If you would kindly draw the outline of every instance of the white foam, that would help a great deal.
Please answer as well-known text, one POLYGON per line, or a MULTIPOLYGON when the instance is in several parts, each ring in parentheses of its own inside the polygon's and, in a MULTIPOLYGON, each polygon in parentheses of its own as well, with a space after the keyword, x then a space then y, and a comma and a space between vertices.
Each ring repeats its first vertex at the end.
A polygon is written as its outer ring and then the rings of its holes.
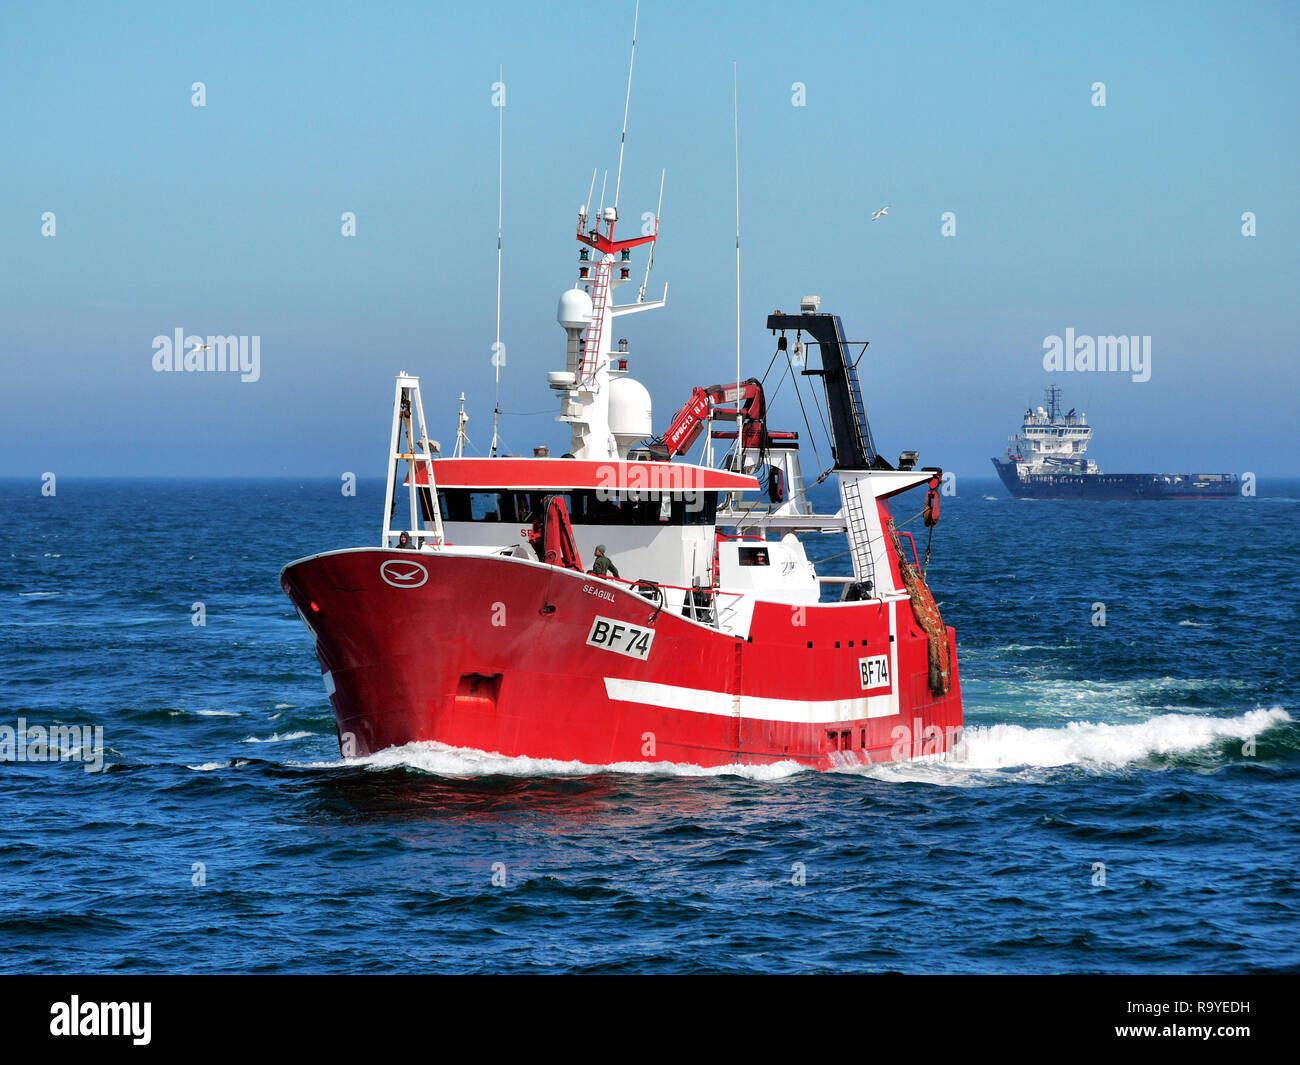
POLYGON ((231 717, 240 716, 239 712, 234 711, 212 710, 197 710, 192 712, 197 716, 216 717, 231 717))
POLYGON ((241 742, 250 743, 269 743, 290 741, 308 737, 314 734, 307 731, 296 731, 282 735, 277 733, 267 738, 260 738, 251 736, 247 737, 241 742))
POLYGON ((989 771, 1077 766, 1099 770, 1111 770, 1155 756, 1185 754, 1228 740, 1246 740, 1294 719, 1286 710, 1278 708, 1253 710, 1232 719, 1193 714, 1162 714, 1137 723, 1115 724, 1072 721, 1062 727, 1029 728, 1017 725, 969 726, 964 730, 964 750, 949 758, 887 764, 855 771, 897 779, 920 779, 935 783, 960 785, 995 782, 989 771))
POLYGON ((386 749, 368 757, 305 764, 314 768, 330 768, 348 766, 364 766, 378 769, 405 767, 440 776, 469 778, 501 775, 525 777, 571 777, 610 773, 648 776, 695 777, 733 776, 756 780, 778 780, 806 771, 807 767, 790 760, 761 766, 733 765, 714 767, 662 762, 621 762, 609 764, 592 764, 575 761, 509 756, 450 746, 430 741, 386 749))
POLYGON ((20 597, 31 599, 44 599, 62 596, 62 592, 52 591, 37 591, 35 592, 22 592, 18 593, 20 597))
POLYGON ((1026 708, 1039 717, 1077 719, 1085 715, 1102 719, 1127 719, 1126 724, 1148 720, 1154 707, 1170 710, 1183 709, 1194 712, 1202 708, 1191 701, 1195 694, 1209 692, 1216 698, 1225 690, 1241 690, 1249 686, 1249 681, 1229 677, 1201 678, 1151 677, 1142 679, 1111 682, 1062 678, 1042 679, 1022 677, 1005 677, 976 681, 965 678, 968 715, 976 706, 1005 709, 1008 705, 1026 708))
POLYGON ((276 703, 273 708, 278 711, 293 708, 297 704, 281 703, 276 703))
POLYGON ((1076 649, 1081 645, 1077 644, 1044 645, 1040 644, 1023 644, 1014 643, 988 649, 988 653, 996 656, 1004 653, 1045 650, 1069 650, 1076 649))
POLYGON ((234 760, 223 762, 209 762, 196 765, 188 765, 185 767, 193 771, 204 772, 209 772, 224 768, 240 768, 238 767, 249 765, 249 761, 241 759, 234 759, 234 760))
MULTIPOLYGON (((1244 740, 1294 720, 1286 710, 1278 708, 1254 710, 1233 719, 1183 713, 1163 714, 1138 723, 1116 724, 1073 721, 1061 727, 1032 728, 1016 725, 968 726, 964 732, 964 749, 960 754, 832 771, 897 781, 919 781, 951 786, 991 784, 1007 779, 1005 770, 1033 771, 1068 765, 1107 771, 1157 755, 1188 753, 1228 740, 1244 740)), ((364 758, 288 763, 306 768, 363 767, 377 769, 404 767, 443 777, 468 778, 502 775, 520 777, 572 777, 605 774, 676 777, 737 777, 761 781, 779 781, 811 770, 793 760, 759 766, 732 765, 716 767, 657 762, 626 762, 598 765, 574 761, 507 756, 423 741, 385 750, 364 758)), ((309 733, 294 733, 281 739, 299 738, 309 733)))

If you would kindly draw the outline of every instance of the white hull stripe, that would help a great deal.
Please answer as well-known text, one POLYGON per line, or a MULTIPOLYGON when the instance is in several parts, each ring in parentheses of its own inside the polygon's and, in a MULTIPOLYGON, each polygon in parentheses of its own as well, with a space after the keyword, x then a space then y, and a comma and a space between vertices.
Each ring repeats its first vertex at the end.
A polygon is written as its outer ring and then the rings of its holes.
MULTIPOLYGON (((898 713, 897 696, 892 694, 817 701, 771 698, 741 695, 739 699, 739 713, 742 718, 808 724, 835 723, 861 719, 893 716, 898 713)), ((735 715, 733 694, 651 682, 605 677, 604 682, 608 696, 612 701, 631 702, 689 712, 731 717, 735 715)))

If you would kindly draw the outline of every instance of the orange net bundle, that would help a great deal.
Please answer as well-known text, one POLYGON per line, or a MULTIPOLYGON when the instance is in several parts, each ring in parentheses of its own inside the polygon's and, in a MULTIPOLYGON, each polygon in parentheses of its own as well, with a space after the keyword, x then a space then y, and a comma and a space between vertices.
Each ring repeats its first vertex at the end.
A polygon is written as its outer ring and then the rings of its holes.
POLYGON ((938 696, 947 694, 950 689, 949 645, 946 630, 936 603, 927 585, 912 563, 906 556, 892 518, 887 521, 886 527, 898 559, 903 582, 908 591, 914 615, 928 637, 929 686, 932 694, 938 696))

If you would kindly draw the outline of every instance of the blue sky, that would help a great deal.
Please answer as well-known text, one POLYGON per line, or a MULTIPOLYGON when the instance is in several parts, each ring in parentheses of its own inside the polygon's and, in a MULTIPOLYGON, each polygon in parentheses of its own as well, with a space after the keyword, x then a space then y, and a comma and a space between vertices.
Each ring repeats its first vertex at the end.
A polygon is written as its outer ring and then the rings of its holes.
MULTIPOLYGON (((1042 340, 1053 333, 1151 335, 1151 381, 1100 373, 1055 377, 1097 429, 1091 454, 1109 471, 1192 470, 1297 474, 1296 365, 1300 9, 1293 4, 902 5, 645 2, 642 9, 624 176, 623 218, 653 209, 661 167, 669 171, 652 290, 670 282, 669 308, 620 322, 662 428, 694 386, 734 374, 731 60, 739 66, 745 374, 762 372, 774 348, 764 316, 814 291, 870 349, 861 367, 876 440, 886 454, 916 447, 925 462, 979 477, 1046 384, 1042 340), (940 235, 944 211, 956 213, 956 236, 940 235), (1244 211, 1255 212, 1257 236, 1241 235, 1244 211), (793 83, 806 85, 806 107, 791 106, 793 83), (1096 81, 1106 84, 1106 107, 1091 106, 1096 81)), ((616 166, 633 3, 431 4, 6 5, 0 16, 0 411, 0 475, 380 475, 395 371, 421 373, 432 434, 451 444, 459 392, 467 393, 474 443, 490 440, 495 293, 497 115, 490 96, 500 63, 507 82, 504 305, 503 439, 514 450, 567 443, 544 374, 564 361, 554 301, 575 279, 574 218, 595 166, 616 166), (174 331, 261 337, 261 378, 153 372, 153 337, 174 331), (356 212, 357 237, 340 236, 342 212, 356 212), (193 82, 205 82, 206 107, 191 106, 193 82), (56 236, 41 236, 43 213, 55 212, 56 236)), ((803 429, 788 384, 777 401, 772 426, 803 429)))

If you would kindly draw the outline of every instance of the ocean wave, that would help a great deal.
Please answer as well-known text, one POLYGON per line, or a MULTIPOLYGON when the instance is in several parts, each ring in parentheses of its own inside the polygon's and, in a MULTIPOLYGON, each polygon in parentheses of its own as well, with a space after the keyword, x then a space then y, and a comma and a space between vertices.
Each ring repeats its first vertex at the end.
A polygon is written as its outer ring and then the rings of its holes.
POLYGON ((1135 714, 1148 715, 1153 708, 1174 706, 1200 710, 1213 708, 1209 704, 1228 705, 1235 700, 1234 693, 1248 690, 1253 684, 1249 679, 1228 677, 1149 677, 1115 681, 1082 680, 1077 678, 1039 678, 1016 676, 975 680, 964 677, 967 716, 978 708, 982 712, 996 708, 1001 715, 1013 704, 1045 716, 1076 717, 1083 712, 1131 717, 1135 714))
MULTIPOLYGON (((1153 757, 1192 753, 1232 739, 1246 740, 1294 719, 1287 711, 1277 708, 1254 710, 1233 719, 1181 713, 1163 714, 1138 723, 1116 724, 1073 721, 1062 727, 1033 728, 1010 724, 966 727, 964 749, 956 756, 930 756, 903 762, 836 769, 831 772, 904 780, 925 780, 942 784, 992 783, 991 771, 1079 766, 1110 770, 1153 757)), ((731 765, 714 767, 662 762, 625 762, 606 764, 505 755, 454 747, 431 741, 390 748, 364 758, 288 763, 303 768, 328 769, 356 767, 378 770, 405 768, 441 777, 472 778, 489 776, 570 777, 610 774, 674 777, 734 777, 762 781, 779 781, 812 770, 792 760, 765 765, 731 765)))
POLYGON ((1062 727, 1028 727, 1011 724, 967 727, 964 731, 964 750, 953 756, 845 770, 894 779, 916 779, 944 785, 994 783, 990 771, 1054 768, 1073 766, 1109 771, 1154 757, 1192 754, 1231 740, 1247 740, 1294 720, 1291 714, 1279 707, 1252 710, 1238 717, 1227 718, 1190 714, 1162 714, 1137 723, 1116 724, 1073 721, 1062 727))
POLYGON ((196 765, 186 765, 186 768, 198 772, 209 772, 225 768, 237 768, 250 764, 249 760, 239 759, 235 759, 222 762, 209 762, 196 765))
POLYGON ((241 741, 247 743, 270 743, 290 741, 304 738, 314 735, 311 732, 302 730, 288 733, 282 735, 278 733, 274 734, 270 737, 262 738, 250 736, 241 741))
POLYGON ((1016 653, 1030 651, 1076 650, 1082 645, 1078 643, 1072 644, 1024 644, 1013 643, 985 649, 985 653, 995 656, 1006 653, 1016 653))
POLYGON ((508 756, 469 749, 451 747, 431 740, 383 750, 365 758, 308 763, 293 763, 310 768, 333 768, 362 766, 375 769, 408 768, 438 776, 468 778, 488 776, 551 777, 573 777, 606 774, 677 777, 738 777, 755 780, 779 780, 807 771, 807 767, 792 761, 756 766, 732 765, 713 767, 663 762, 623 762, 599 765, 573 761, 508 756))

